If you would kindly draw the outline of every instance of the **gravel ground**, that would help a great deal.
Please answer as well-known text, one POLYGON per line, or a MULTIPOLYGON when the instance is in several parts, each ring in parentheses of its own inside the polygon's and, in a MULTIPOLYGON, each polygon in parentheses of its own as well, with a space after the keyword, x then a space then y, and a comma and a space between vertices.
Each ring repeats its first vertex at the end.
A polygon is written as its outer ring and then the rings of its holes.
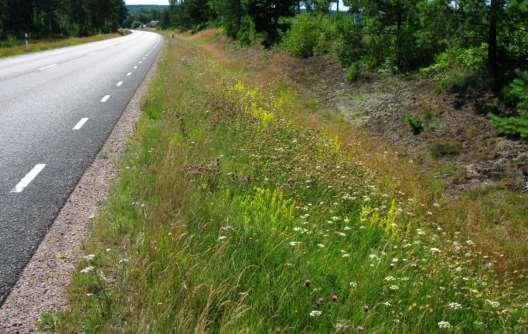
POLYGON ((134 131, 135 125, 141 114, 140 109, 141 101, 147 92, 149 84, 155 72, 156 65, 154 65, 130 102, 113 131, 92 165, 87 169, 76 188, 54 222, 49 231, 23 272, 17 283, 0 309, 0 333, 33 333, 37 332, 35 325, 41 313, 60 310, 67 306, 66 288, 70 281, 71 276, 79 261, 83 255, 82 244, 88 234, 90 221, 97 215, 99 207, 106 198, 110 187, 118 176, 118 163, 127 146, 127 140, 134 131))

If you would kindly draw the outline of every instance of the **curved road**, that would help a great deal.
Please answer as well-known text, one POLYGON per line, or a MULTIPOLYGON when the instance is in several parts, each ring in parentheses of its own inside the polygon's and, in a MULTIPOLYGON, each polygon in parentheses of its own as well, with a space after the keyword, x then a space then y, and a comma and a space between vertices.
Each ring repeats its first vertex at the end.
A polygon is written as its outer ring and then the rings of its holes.
POLYGON ((156 58, 162 46, 162 36, 149 32, 135 32, 124 37, 72 47, 14 57, 0 59, 0 306, 24 268, 85 170, 92 162, 156 58))

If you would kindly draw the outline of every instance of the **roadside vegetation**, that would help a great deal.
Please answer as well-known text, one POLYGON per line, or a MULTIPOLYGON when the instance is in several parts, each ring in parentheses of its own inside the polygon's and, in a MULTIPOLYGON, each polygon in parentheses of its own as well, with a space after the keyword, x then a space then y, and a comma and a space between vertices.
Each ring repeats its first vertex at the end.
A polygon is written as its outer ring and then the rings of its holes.
POLYGON ((188 0, 181 3, 173 3, 169 10, 162 13, 162 27, 174 27, 195 32, 208 26, 221 26, 228 36, 237 40, 243 45, 261 43, 268 48, 277 47, 287 50, 294 56, 304 58, 316 55, 330 54, 337 58, 345 70, 347 81, 354 82, 361 78, 363 73, 376 73, 382 75, 407 75, 419 73, 436 86, 436 90, 455 94, 476 105, 479 113, 489 118, 491 122, 502 134, 516 138, 526 138, 528 117, 524 108, 528 89, 527 75, 528 71, 528 28, 526 20, 528 9, 525 1, 511 0, 475 1, 461 0, 448 2, 444 1, 407 0, 403 1, 350 1, 316 0, 312 1, 212 0, 206 1, 188 0))
POLYGON ((0 57, 12 56, 27 53, 43 51, 63 47, 71 46, 113 38, 121 35, 117 34, 102 34, 89 37, 79 37, 60 39, 39 40, 36 42, 32 42, 26 47, 24 41, 18 41, 0 42, 0 57))
POLYGON ((365 136, 336 117, 318 114, 319 103, 273 75, 267 67, 251 67, 227 52, 213 48, 210 38, 177 36, 168 41, 140 123, 122 165, 121 177, 102 213, 94 220, 91 239, 86 243, 86 254, 70 286, 70 308, 63 313, 42 315, 40 328, 58 332, 130 332, 134 333, 241 332, 428 332, 524 333, 528 325, 528 301, 526 291, 525 241, 513 244, 509 232, 501 242, 491 227, 482 222, 493 215, 502 215, 512 223, 500 229, 518 229, 518 236, 526 236, 524 196, 513 193, 492 191, 493 196, 503 195, 505 205, 479 192, 454 200, 442 194, 442 185, 401 159, 392 149, 365 136))

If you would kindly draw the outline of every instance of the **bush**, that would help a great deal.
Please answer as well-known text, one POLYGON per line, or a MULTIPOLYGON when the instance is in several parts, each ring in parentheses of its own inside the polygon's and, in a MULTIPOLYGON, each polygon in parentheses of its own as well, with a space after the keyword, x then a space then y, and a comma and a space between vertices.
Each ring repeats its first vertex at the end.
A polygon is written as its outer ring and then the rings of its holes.
POLYGON ((241 20, 240 29, 238 30, 237 39, 241 45, 245 46, 249 46, 255 44, 258 38, 258 33, 257 35, 255 24, 253 20, 250 16, 244 16, 241 20))
POLYGON ((515 106, 518 114, 523 115, 528 115, 528 71, 523 71, 517 70, 517 78, 512 81, 507 87, 505 87, 502 93, 505 102, 515 106))
POLYGON ((289 51, 293 56, 306 58, 314 55, 314 51, 317 45, 319 37, 321 33, 321 17, 308 14, 301 14, 292 20, 291 29, 286 34, 282 42, 282 47, 289 51))
POLYGON ((361 67, 359 63, 357 62, 351 64, 346 72, 345 76, 345 80, 348 82, 354 82, 358 80, 360 78, 361 74, 361 67))
POLYGON ((517 71, 517 78, 504 89, 502 94, 505 102, 516 107, 517 116, 509 117, 501 117, 494 115, 490 115, 491 122, 499 131, 502 134, 515 137, 519 137, 524 139, 528 139, 528 71, 517 71))
POLYGON ((434 64, 420 70, 421 74, 438 80, 439 86, 442 89, 450 88, 464 82, 468 78, 482 72, 486 68, 487 51, 488 45, 485 43, 478 47, 462 48, 451 48, 437 55, 434 64))
POLYGON ((305 13, 297 16, 291 20, 291 28, 284 36, 281 46, 294 56, 306 58, 319 54, 324 54, 330 52, 333 48, 334 41, 336 41, 338 20, 330 16, 320 15, 314 15, 305 13))
POLYGON ((421 120, 415 116, 411 115, 406 115, 405 118, 406 123, 411 127, 413 134, 418 135, 423 132, 424 128, 424 126, 422 120, 421 120))

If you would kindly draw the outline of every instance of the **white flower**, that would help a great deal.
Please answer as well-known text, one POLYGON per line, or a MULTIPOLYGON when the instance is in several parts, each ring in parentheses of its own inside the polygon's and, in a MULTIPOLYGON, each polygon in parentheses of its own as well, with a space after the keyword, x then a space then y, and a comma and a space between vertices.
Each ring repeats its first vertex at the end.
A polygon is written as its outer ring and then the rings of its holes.
POLYGON ((433 253, 440 253, 441 252, 440 249, 436 248, 432 247, 434 248, 430 248, 430 251, 433 253))
POLYGON ((393 290, 398 290, 399 288, 399 286, 395 285, 391 285, 389 288, 389 289, 395 291, 393 290))
POLYGON ((447 329, 452 327, 450 323, 446 321, 442 321, 438 322, 438 327, 442 329, 447 329))
POLYGON ((393 276, 387 276, 386 278, 385 276, 385 281, 393 281, 397 279, 393 276))
POLYGON ((316 310, 314 310, 310 312, 310 316, 313 317, 318 317, 322 315, 322 311, 316 310))
POLYGON ((289 245, 292 246, 296 246, 300 244, 301 242, 296 241, 293 241, 289 242, 289 245))
POLYGON ((218 240, 221 241, 227 239, 227 236, 219 236, 218 240))
POLYGON ((317 246, 321 248, 325 248, 325 245, 320 243, 317 245, 317 246))
POLYGON ((95 269, 93 266, 90 266, 86 267, 80 271, 81 273, 85 274, 89 273, 95 269))
POLYGON ((90 261, 94 259, 95 257, 95 255, 94 254, 90 254, 83 257, 83 258, 88 261, 90 261))
POLYGON ((385 306, 390 307, 391 305, 392 304, 388 301, 387 301, 383 303, 385 306))
POLYGON ((350 257, 350 254, 346 253, 343 253, 342 256, 344 258, 350 257))
POLYGON ((338 235, 344 237, 346 236, 346 234, 342 232, 334 232, 338 235))
POLYGON ((496 301, 486 300, 493 308, 498 308, 500 305, 500 303, 496 301))
MULTIPOLYGON (((357 282, 353 281, 349 283, 350 287, 354 289, 357 288, 358 284, 357 282)), ((528 306, 528 303, 527 304, 528 306)))
POLYGON ((462 305, 458 303, 454 302, 450 302, 448 305, 449 308, 454 310, 458 310, 462 308, 462 305))

